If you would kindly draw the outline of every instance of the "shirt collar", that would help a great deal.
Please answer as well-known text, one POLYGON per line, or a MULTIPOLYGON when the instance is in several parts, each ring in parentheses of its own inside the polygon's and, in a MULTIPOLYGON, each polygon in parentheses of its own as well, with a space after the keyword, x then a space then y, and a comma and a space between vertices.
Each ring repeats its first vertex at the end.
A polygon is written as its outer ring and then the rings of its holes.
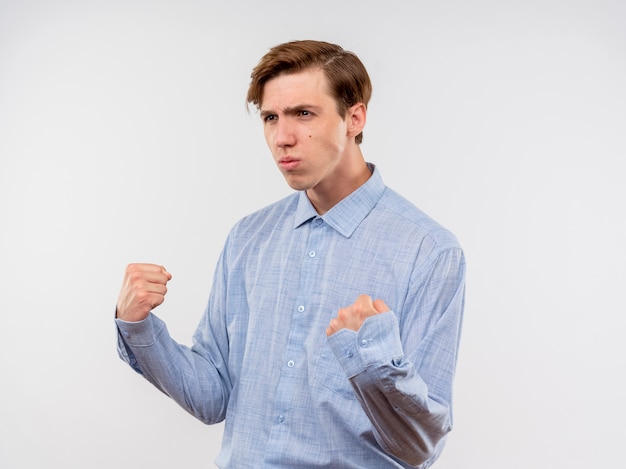
MULTIPOLYGON (((348 238, 352 235, 358 226, 374 207, 380 199, 385 189, 380 172, 373 164, 367 163, 372 173, 371 177, 362 185, 356 190, 338 203, 322 216, 320 217, 330 226, 345 237, 348 238)), ((295 213, 294 222, 294 228, 298 228, 306 222, 318 216, 317 212, 306 195, 306 191, 301 191, 299 195, 298 205, 295 213)))

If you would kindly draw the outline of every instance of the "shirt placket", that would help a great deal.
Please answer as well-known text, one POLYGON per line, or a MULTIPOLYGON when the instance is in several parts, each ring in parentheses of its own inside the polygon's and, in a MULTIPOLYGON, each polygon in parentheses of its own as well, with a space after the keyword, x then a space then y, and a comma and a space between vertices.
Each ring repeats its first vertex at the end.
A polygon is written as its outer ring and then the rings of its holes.
POLYGON ((307 235, 302 238, 306 241, 302 244, 300 254, 301 260, 300 277, 296 299, 291 309, 291 326, 288 337, 287 345, 280 366, 280 377, 276 392, 275 408, 268 445, 267 460, 279 458, 280 453, 290 451, 289 439, 290 429, 295 424, 294 419, 303 418, 303 400, 309 399, 302 393, 308 393, 306 353, 303 346, 309 333, 315 333, 311 327, 323 327, 314 320, 311 306, 314 300, 315 288, 319 277, 322 258, 323 228, 323 220, 319 217, 315 218, 300 229, 307 229, 307 235))

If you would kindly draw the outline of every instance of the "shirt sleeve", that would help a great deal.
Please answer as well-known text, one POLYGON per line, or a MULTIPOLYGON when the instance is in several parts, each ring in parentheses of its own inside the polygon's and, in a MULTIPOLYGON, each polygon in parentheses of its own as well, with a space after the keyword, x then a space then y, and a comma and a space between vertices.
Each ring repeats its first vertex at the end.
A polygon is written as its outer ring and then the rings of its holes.
POLYGON ((207 424, 219 422, 224 419, 229 390, 228 382, 220 374, 220 370, 209 357, 176 342, 169 334, 165 323, 154 314, 150 314, 144 321, 133 323, 115 319, 118 330, 118 352, 120 357, 152 384, 175 401, 191 414, 207 424))
POLYGON ((232 385, 227 365, 227 340, 225 330, 209 327, 208 312, 212 309, 220 310, 221 306, 224 272, 223 268, 224 252, 215 273, 212 294, 198 329, 211 336, 201 337, 197 331, 194 337, 194 345, 190 347, 177 343, 169 334, 165 322, 152 313, 143 321, 131 322, 115 319, 118 332, 118 355, 137 372, 194 416, 205 423, 210 424, 224 420, 232 385))
POLYGON ((392 311, 369 317, 358 332, 343 329, 328 337, 329 344, 355 390, 356 396, 373 426, 377 440, 383 449, 392 455, 412 465, 417 466, 437 457, 452 426, 452 386, 458 350, 464 303, 465 262, 461 249, 447 249, 440 254, 428 268, 417 274, 401 315, 392 311))

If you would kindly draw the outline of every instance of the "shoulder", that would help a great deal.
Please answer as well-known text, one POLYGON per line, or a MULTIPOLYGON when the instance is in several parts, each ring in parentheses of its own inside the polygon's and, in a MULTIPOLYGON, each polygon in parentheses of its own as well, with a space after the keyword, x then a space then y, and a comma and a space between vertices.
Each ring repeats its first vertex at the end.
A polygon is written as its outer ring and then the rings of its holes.
POLYGON ((407 199, 389 187, 385 187, 384 193, 375 209, 376 215, 378 222, 382 222, 395 230, 402 230, 415 241, 422 243, 432 244, 432 247, 439 251, 452 248, 460 248, 459 242, 453 233, 407 199))
POLYGON ((249 235, 257 235, 261 232, 269 230, 273 230, 278 226, 284 225, 288 220, 292 219, 296 210, 298 203, 298 193, 294 193, 243 217, 232 227, 230 235, 239 237, 249 235))

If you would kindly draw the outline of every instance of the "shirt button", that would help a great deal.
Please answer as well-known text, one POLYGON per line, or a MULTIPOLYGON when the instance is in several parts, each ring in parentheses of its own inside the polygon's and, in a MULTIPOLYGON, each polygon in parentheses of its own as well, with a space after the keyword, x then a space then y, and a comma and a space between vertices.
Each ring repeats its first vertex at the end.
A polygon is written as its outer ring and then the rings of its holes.
POLYGON ((360 345, 363 347, 367 347, 368 345, 368 341, 366 339, 362 339, 364 340, 361 340, 360 345))
POLYGON ((316 253, 316 252, 312 250, 313 251, 310 251, 308 255, 312 258, 315 257, 316 253))
POLYGON ((345 354, 347 358, 352 358, 353 356, 353 352, 351 350, 347 350, 345 354))
POLYGON ((291 368, 295 366, 295 362, 293 360, 289 360, 291 361, 288 361, 287 366, 291 368))
POLYGON ((323 221, 321 218, 317 218, 315 222, 317 225, 321 225, 323 221))
POLYGON ((303 305, 299 305, 301 306, 297 306, 299 307, 297 308, 298 312, 303 312, 305 311, 305 307, 303 305))
POLYGON ((280 423, 284 422, 285 418, 283 415, 280 415, 277 417, 277 421, 280 423))

